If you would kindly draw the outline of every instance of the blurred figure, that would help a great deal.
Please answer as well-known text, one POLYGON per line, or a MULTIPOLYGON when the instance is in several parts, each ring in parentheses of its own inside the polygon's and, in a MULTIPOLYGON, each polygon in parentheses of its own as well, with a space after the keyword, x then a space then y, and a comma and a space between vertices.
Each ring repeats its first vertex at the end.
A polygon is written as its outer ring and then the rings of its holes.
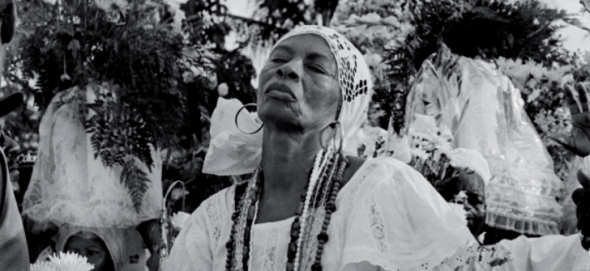
MULTIPOLYGON (((590 154, 590 109, 589 96, 590 86, 586 83, 579 83, 574 86, 566 86, 565 96, 571 115, 572 126, 571 133, 566 135, 560 134, 554 134, 550 137, 578 156, 585 157, 590 154)), ((577 173, 577 177, 582 187, 574 191, 572 195, 573 200, 576 205, 577 227, 581 232, 584 237, 582 241, 582 245, 587 251, 590 247, 590 210, 590 177, 580 169, 577 173)))
MULTIPOLYGON (((21 217, 19 213, 12 185, 10 173, 6 156, 4 155, 4 151, 10 151, 15 149, 15 143, 3 137, 2 148, 0 151, 0 256, 0 270, 29 270, 29 263, 28 250, 23 228, 21 217)), ((21 93, 16 93, 0 101, 0 117, 5 115, 15 109, 22 103, 23 97, 21 93)))

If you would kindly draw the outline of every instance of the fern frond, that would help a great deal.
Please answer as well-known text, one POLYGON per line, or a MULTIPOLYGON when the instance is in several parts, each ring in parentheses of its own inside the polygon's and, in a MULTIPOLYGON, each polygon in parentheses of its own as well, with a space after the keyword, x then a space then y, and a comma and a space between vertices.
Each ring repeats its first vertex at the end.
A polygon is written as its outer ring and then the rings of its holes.
POLYGON ((147 174, 140 169, 132 158, 124 162, 120 181, 127 189, 130 196, 136 212, 140 211, 143 200, 145 194, 149 188, 150 181, 147 174))

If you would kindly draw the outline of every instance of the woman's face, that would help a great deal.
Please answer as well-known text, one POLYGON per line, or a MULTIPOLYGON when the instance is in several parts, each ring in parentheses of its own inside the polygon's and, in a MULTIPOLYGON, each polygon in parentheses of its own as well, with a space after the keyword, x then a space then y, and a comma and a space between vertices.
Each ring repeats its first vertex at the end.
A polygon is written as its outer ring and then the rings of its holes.
POLYGON ((465 191, 467 198, 464 200, 463 204, 467 213, 468 227, 475 236, 479 235, 482 231, 485 224, 486 213, 485 196, 485 187, 483 179, 476 173, 472 171, 468 171, 466 172, 462 172, 458 177, 461 184, 461 190, 465 191))
POLYGON ((98 238, 94 238, 88 239, 77 236, 71 236, 66 245, 64 250, 67 252, 73 252, 86 257, 88 260, 88 262, 94 265, 93 271, 114 271, 114 265, 108 250, 104 242, 98 238))
POLYGON ((271 53, 269 59, 261 71, 259 80, 258 97, 258 113, 261 119, 267 126, 284 127, 288 129, 302 130, 322 128, 336 119, 337 110, 341 97, 337 76, 338 72, 336 62, 325 40, 317 35, 307 34, 289 38, 280 43, 271 53))

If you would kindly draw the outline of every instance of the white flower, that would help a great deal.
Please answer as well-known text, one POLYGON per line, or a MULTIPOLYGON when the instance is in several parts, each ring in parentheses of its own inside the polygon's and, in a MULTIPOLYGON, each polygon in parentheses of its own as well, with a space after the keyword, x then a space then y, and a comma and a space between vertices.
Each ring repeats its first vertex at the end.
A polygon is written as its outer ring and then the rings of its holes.
POLYGON ((60 254, 50 256, 50 261, 61 271, 91 271, 94 267, 92 264, 88 263, 86 258, 78 254, 66 252, 67 253, 58 253, 60 254))
POLYGON ((368 54, 364 56, 366 62, 369 67, 375 67, 381 63, 382 62, 382 58, 379 54, 375 53, 371 54, 368 54))
POLYGON ((67 73, 65 73, 60 76, 60 80, 63 82, 66 81, 70 81, 71 79, 67 73))
POLYGON ((467 213, 465 210, 463 205, 454 203, 449 203, 450 206, 453 211, 455 212, 465 225, 467 225, 467 213))
POLYGON ((94 267, 92 264, 88 263, 86 257, 80 256, 79 254, 66 252, 67 253, 60 253, 49 256, 49 261, 38 262, 30 266, 31 271, 91 271, 94 267))
POLYGON ((57 0, 43 0, 44 2, 51 5, 55 5, 57 2, 57 0))
POLYGON ((33 271, 59 271, 51 262, 47 261, 43 261, 41 262, 37 262, 33 264, 30 265, 30 270, 33 271))
POLYGON ((227 95, 229 89, 227 84, 226 83, 222 83, 218 86, 217 90, 220 97, 223 97, 227 95))
POLYGON ((185 212, 178 212, 174 214, 173 213, 172 219, 173 225, 177 228, 182 229, 189 218, 190 216, 191 215, 185 212))
POLYGON ((175 201, 180 199, 185 196, 189 194, 189 191, 185 191, 183 188, 177 187, 178 188, 174 188, 171 192, 171 196, 170 194, 171 199, 175 201))
POLYGON ((182 74, 183 78, 183 80, 185 83, 189 83, 194 81, 194 76, 192 72, 188 71, 187 71, 182 74))
POLYGON ((185 18, 185 14, 184 11, 180 9, 180 4, 184 4, 189 0, 165 0, 165 3, 169 6, 168 10, 172 15, 173 13, 173 20, 172 24, 174 32, 181 32, 182 28, 182 20, 186 19, 185 18))
POLYGON ((96 6, 101 9, 108 13, 109 12, 115 10, 119 10, 123 12, 124 14, 129 8, 129 3, 124 0, 94 0, 96 6))
POLYGON ((213 25, 213 19, 211 15, 208 12, 204 11, 206 12, 202 12, 201 16, 202 14, 203 27, 206 29, 213 25))
POLYGON ((364 15, 360 18, 358 20, 359 22, 369 24, 376 24, 380 22, 382 18, 376 13, 370 13, 364 15))

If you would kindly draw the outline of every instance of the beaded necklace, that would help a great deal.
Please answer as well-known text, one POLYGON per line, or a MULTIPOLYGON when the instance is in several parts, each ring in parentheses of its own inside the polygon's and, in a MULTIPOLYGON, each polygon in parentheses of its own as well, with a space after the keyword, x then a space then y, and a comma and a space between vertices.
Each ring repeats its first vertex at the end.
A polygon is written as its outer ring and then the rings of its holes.
MULTIPOLYGON (((322 150, 316 157, 310 178, 306 188, 306 194, 301 196, 301 200, 294 220, 291 226, 290 239, 288 246, 286 271, 298 271, 303 268, 301 256, 305 242, 311 242, 311 224, 314 220, 313 212, 317 213, 318 208, 324 207, 325 213, 320 232, 316 237, 318 241, 315 256, 311 267, 311 271, 322 271, 321 258, 324 246, 328 240, 327 232, 332 213, 336 210, 335 202, 342 183, 344 170, 348 164, 346 157, 340 153, 335 153, 330 150, 322 150)), ((256 220, 257 208, 261 193, 263 180, 262 172, 259 168, 255 173, 252 179, 237 186, 235 194, 235 210, 231 217, 233 222, 229 240, 226 245, 227 252, 226 271, 247 271, 249 266, 252 228, 256 220)))

